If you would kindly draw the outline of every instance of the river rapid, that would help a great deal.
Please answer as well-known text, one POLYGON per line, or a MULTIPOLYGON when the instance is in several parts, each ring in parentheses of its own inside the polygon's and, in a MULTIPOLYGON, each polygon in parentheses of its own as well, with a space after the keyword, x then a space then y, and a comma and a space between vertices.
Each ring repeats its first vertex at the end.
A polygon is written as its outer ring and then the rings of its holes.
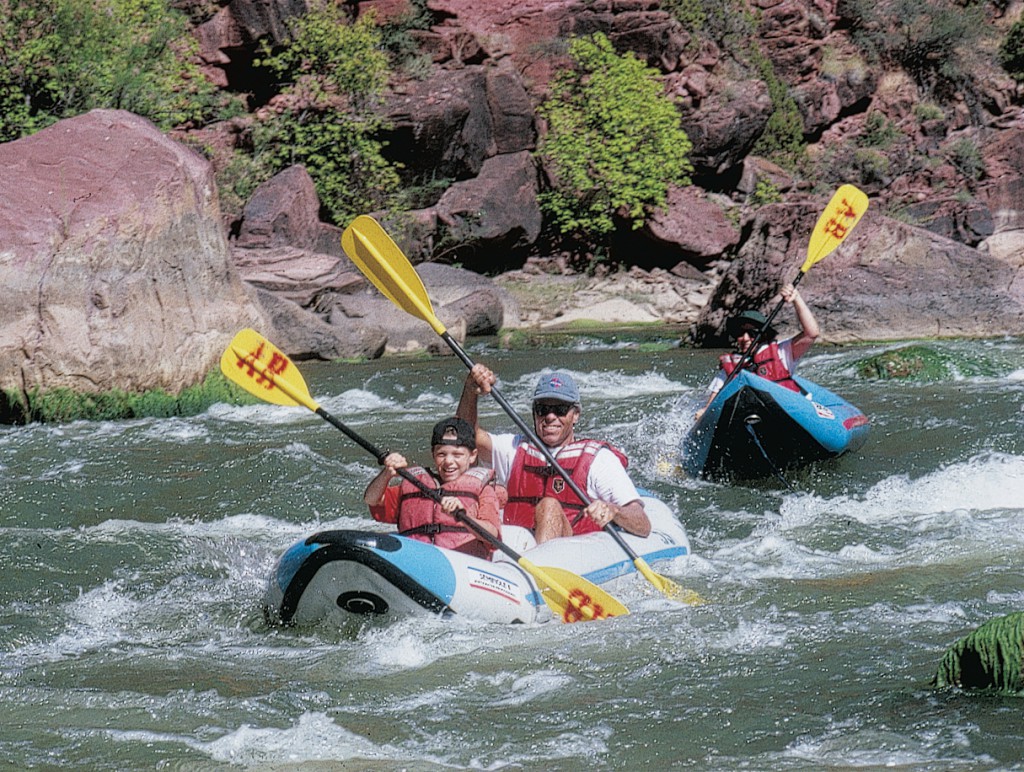
MULTIPOLYGON (((278 555, 293 542, 324 528, 387 529, 369 519, 360 496, 376 469, 373 457, 304 408, 218 405, 194 418, 0 428, 0 769, 582 770, 595 769, 805 770, 827 768, 1024 769, 1024 725, 1020 698, 929 687, 944 649, 984 622, 1024 607, 1024 340, 927 343, 957 365, 937 382, 865 381, 854 373, 855 361, 891 347, 815 348, 802 363, 801 374, 849 399, 872 418, 872 433, 860 452, 788 479, 793 485, 730 486, 684 478, 676 469, 677 448, 713 370, 717 352, 676 349, 658 353, 594 343, 556 350, 509 353, 476 342, 469 351, 500 374, 503 393, 525 415, 537 373, 556 365, 572 372, 584 396, 583 434, 610 439, 628 452, 634 479, 676 509, 690 536, 693 556, 654 568, 707 598, 703 607, 677 606, 637 576, 615 590, 632 615, 590 624, 505 627, 427 616, 394 620, 355 618, 343 628, 275 629, 265 624, 259 607, 263 588, 278 555)), ((374 443, 426 463, 431 424, 454 410, 466 370, 457 359, 299 364, 314 396, 326 409, 374 443)), ((482 424, 509 431, 511 423, 492 400, 482 401, 482 424)))

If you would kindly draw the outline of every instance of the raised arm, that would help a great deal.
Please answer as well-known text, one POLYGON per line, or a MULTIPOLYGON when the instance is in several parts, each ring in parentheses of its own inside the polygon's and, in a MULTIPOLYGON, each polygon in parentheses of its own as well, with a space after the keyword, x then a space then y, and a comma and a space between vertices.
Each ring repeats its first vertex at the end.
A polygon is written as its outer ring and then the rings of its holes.
POLYGON ((820 328, 811 310, 798 291, 792 284, 787 284, 779 291, 784 301, 793 305, 802 331, 793 338, 791 342, 794 360, 797 360, 807 352, 820 335, 820 328))
POLYGON ((475 428, 477 448, 480 463, 490 464, 492 459, 492 444, 490 434, 479 426, 478 419, 478 399, 481 394, 489 393, 496 380, 492 371, 482 364, 477 363, 472 368, 467 376, 456 414, 460 418, 468 422, 475 428))

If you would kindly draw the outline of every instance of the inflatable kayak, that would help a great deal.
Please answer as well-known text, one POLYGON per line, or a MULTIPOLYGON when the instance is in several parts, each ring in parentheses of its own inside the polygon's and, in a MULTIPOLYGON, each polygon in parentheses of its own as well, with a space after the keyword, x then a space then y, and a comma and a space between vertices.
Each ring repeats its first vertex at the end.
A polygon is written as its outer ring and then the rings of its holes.
POLYGON ((681 465, 690 475, 716 479, 759 479, 786 470, 837 457, 861 447, 869 434, 869 419, 860 410, 830 391, 806 379, 793 377, 803 391, 797 392, 743 370, 729 381, 701 417, 684 437, 681 444, 681 465))
MULTIPOLYGON (((488 622, 525 623, 549 621, 553 616, 531 575, 499 550, 490 561, 390 533, 350 530, 321 531, 291 546, 279 559, 268 583, 264 599, 264 613, 272 624, 305 625, 344 620, 354 615, 377 614, 407 615, 421 613, 462 616, 488 622)), ((595 584, 602 585, 637 571, 632 561, 610 535, 600 532, 552 540, 531 548, 532 536, 524 529, 506 525, 502 539, 536 566, 566 569, 595 584)), ((623 539, 649 564, 689 555, 689 543, 683 526, 664 503, 644 492, 643 501, 653 529, 645 539, 622 532, 623 539)))

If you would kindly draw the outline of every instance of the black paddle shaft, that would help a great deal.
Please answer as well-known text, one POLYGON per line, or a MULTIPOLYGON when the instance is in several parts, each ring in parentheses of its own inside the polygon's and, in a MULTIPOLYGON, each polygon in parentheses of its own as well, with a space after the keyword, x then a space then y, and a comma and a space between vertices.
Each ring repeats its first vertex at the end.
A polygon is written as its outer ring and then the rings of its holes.
MULTIPOLYGON (((380 465, 391 451, 382 451, 370 442, 341 422, 323 408, 318 406, 315 411, 319 416, 328 422, 374 456, 380 465)), ((478 536, 516 561, 520 560, 521 556, 486 530, 468 515, 464 509, 454 511, 454 516, 465 524, 478 536)), ((396 470, 400 476, 416 486, 437 503, 441 503, 442 495, 438 489, 431 488, 405 468, 401 468, 396 470)))

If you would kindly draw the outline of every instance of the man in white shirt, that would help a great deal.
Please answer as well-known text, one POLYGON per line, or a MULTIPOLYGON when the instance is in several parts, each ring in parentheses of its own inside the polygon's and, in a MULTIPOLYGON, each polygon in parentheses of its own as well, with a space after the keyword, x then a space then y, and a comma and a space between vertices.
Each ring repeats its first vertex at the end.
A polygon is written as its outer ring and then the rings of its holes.
POLYGON ((585 491, 591 502, 585 507, 561 475, 551 467, 540 450, 522 435, 489 433, 478 425, 478 397, 489 392, 496 381, 493 371, 477 363, 467 376, 457 414, 476 428, 476 441, 480 462, 493 466, 498 483, 507 487, 509 499, 504 511, 503 522, 532 529, 538 543, 555 538, 596 531, 612 523, 633 534, 647 537, 651 527, 638 492, 626 471, 627 460, 623 453, 606 442, 575 438, 575 427, 581 415, 581 401, 577 387, 569 374, 562 372, 547 373, 541 376, 535 389, 532 408, 535 434, 579 488, 585 491))

